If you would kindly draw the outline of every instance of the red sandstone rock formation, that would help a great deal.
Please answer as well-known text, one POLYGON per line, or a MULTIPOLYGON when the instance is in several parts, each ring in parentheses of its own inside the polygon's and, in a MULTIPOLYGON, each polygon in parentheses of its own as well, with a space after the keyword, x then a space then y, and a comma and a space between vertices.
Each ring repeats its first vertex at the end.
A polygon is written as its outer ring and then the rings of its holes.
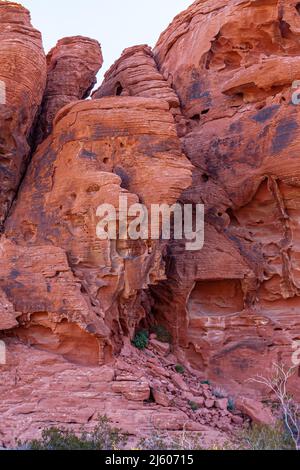
MULTIPOLYGON (((204 202, 206 210, 206 232, 204 249, 196 254, 186 253, 179 244, 172 244, 168 276, 169 280, 154 292, 156 314, 165 318, 190 362, 215 380, 245 389, 245 380, 259 372, 265 374, 273 361, 291 365, 293 341, 300 336, 299 306, 300 283, 298 261, 299 206, 298 199, 300 173, 298 128, 300 123, 298 109, 291 102, 291 84, 298 76, 300 14, 295 1, 271 1, 246 2, 233 1, 197 1, 186 11, 177 17, 160 38, 154 52, 155 58, 163 75, 180 97, 183 113, 188 120, 189 131, 183 139, 184 151, 195 167, 192 186, 182 195, 182 202, 204 202)), ((294 391, 300 392, 299 381, 295 378, 294 391)))
MULTIPOLYGON (((17 4, 0 1, 0 80, 6 81, 7 103, 0 106, 0 222, 6 221, 0 243, 0 331, 8 346, 8 364, 0 370, 1 411, 7 432, 0 426, 0 445, 37 434, 40 423, 92 424, 99 412, 108 413, 114 422, 133 433, 147 434, 153 429, 177 431, 186 428, 210 433, 211 427, 228 433, 243 422, 243 416, 228 413, 228 395, 266 393, 245 381, 257 374, 270 372, 272 362, 292 363, 293 341, 300 339, 299 216, 300 146, 297 134, 300 123, 297 107, 291 103, 292 81, 300 78, 299 61, 300 14, 297 1, 281 1, 199 0, 177 17, 160 38, 153 52, 147 45, 128 48, 106 74, 103 83, 90 100, 85 101, 103 59, 97 42, 81 37, 62 39, 48 56, 48 77, 46 89, 46 65, 39 34, 31 28, 28 12, 17 4), (204 203, 206 216, 204 248, 198 252, 185 251, 185 241, 178 242, 103 240, 96 238, 97 207, 104 202, 118 208, 119 195, 127 195, 130 203, 204 203), (129 342, 140 327, 148 327, 154 322, 165 325, 173 337, 172 351, 153 336, 145 353, 134 350, 129 342), (211 386, 199 382, 207 378, 227 390, 220 399, 211 386), (184 375, 176 374, 175 363, 185 363, 184 375), (28 165, 30 132, 33 155, 28 165), (26 175, 15 199, 23 170, 26 175), (39 117, 32 131, 34 119, 41 104, 39 117), (58 391, 66 392, 66 396, 52 397, 58 391), (143 403, 153 396, 156 403, 143 403)), ((240 409, 254 420, 263 422, 268 415, 255 400, 242 398, 237 401, 240 409)), ((290 390, 299 397, 299 379, 295 377, 290 390)))
POLYGON ((24 171, 29 151, 28 139, 36 114, 41 103, 46 81, 46 62, 41 39, 41 34, 31 26, 29 12, 17 3, 0 1, 0 79, 5 89, 6 100, 5 104, 0 103, 0 230, 11 205, 18 187, 21 177, 24 171))
POLYGON ((35 146, 43 140, 51 133, 53 121, 58 111, 63 107, 73 101, 87 98, 90 92, 96 83, 96 75, 102 65, 103 61, 101 47, 97 41, 81 36, 62 38, 47 56, 47 82, 40 114, 37 124, 37 128, 35 134, 35 146))
MULTIPOLYGON (((73 103, 63 109, 56 117, 52 135, 39 147, 30 164, 15 207, 6 223, 6 236, 25 251, 29 249, 34 253, 38 246, 45 250, 45 266, 37 271, 48 271, 46 278, 54 278, 55 285, 58 289, 65 286, 64 271, 71 271, 69 279, 71 284, 70 297, 66 289, 55 293, 48 280, 48 288, 36 285, 32 296, 28 295, 24 306, 24 288, 17 290, 9 289, 11 275, 3 279, 3 289, 8 291, 8 298, 25 316, 21 336, 44 348, 49 349, 40 330, 46 327, 50 337, 52 328, 49 324, 64 324, 62 331, 63 338, 70 323, 69 337, 73 342, 74 354, 79 354, 81 341, 90 333, 91 358, 85 361, 95 363, 94 352, 97 337, 99 345, 98 363, 107 362, 107 349, 117 352, 125 335, 132 337, 141 320, 150 311, 144 290, 166 277, 162 256, 163 250, 158 241, 143 241, 99 240, 96 235, 97 209, 101 204, 111 204, 118 209, 120 194, 128 195, 128 206, 142 200, 148 207, 152 203, 174 203, 191 181, 191 165, 182 153, 172 117, 165 101, 142 98, 108 98, 73 103), (57 268, 46 254, 53 251, 53 247, 62 249, 69 267, 57 268), (82 328, 83 338, 73 332, 73 323, 82 328), (78 296, 75 302, 71 291, 76 291, 78 296)), ((51 351, 58 338, 57 352, 61 351, 60 328, 56 329, 50 345, 51 351)), ((22 263, 12 283, 24 285, 22 263)), ((26 270, 35 274, 36 267, 26 265, 26 270)), ((4 258, 7 251, 4 245, 3 250, 4 258)), ((20 336, 18 328, 15 333, 20 336)))
POLYGON ((168 102, 170 109, 178 125, 183 124, 182 114, 181 114, 179 98, 168 82, 164 79, 157 66, 151 48, 145 45, 141 45, 125 49, 121 56, 105 74, 105 78, 99 89, 94 92, 93 98, 101 98, 107 96, 134 96, 145 97, 164 100, 168 102))

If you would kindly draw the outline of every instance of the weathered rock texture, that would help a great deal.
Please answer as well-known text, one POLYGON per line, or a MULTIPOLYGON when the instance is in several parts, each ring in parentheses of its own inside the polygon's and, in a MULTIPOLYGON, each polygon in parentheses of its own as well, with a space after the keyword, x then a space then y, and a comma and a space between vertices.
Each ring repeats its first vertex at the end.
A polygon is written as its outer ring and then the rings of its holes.
MULTIPOLYGON (((29 286, 23 280, 25 265, 31 283, 30 268, 26 262, 3 280, 9 298, 27 318, 21 330, 15 330, 18 336, 27 337, 37 345, 49 349, 41 330, 47 327, 47 334, 54 338, 50 342, 50 351, 56 343, 59 353, 69 323, 71 328, 69 335, 74 347, 74 354, 80 354, 80 343, 90 334, 91 355, 86 357, 87 362, 95 363, 96 337, 99 344, 98 364, 106 362, 108 349, 117 353, 125 335, 132 337, 141 320, 150 310, 144 289, 165 278, 162 250, 158 241, 129 241, 99 240, 96 235, 97 209, 101 204, 111 204, 118 209, 120 195, 128 195, 128 206, 141 201, 148 206, 152 203, 174 203, 191 181, 191 165, 182 153, 172 117, 165 101, 142 98, 116 98, 77 102, 65 107, 56 117, 52 135, 39 147, 30 164, 14 209, 6 224, 6 236, 26 253, 28 249, 32 251, 43 248, 45 252, 41 260, 46 265, 37 269, 47 273, 24 302, 24 292, 29 286), (59 249, 65 256, 65 266, 58 267, 47 254, 59 249), (73 331, 73 324, 82 329, 83 339, 73 331), (11 288, 8 280, 12 275, 18 290, 11 288), (54 292, 49 277, 55 285, 61 292, 54 292), (56 328, 57 324, 63 324, 62 330, 56 328)), ((37 268, 34 262, 31 267, 33 276, 37 268)), ((8 252, 4 244, 3 256, 8 252)))
POLYGON ((62 38, 47 56, 47 83, 35 134, 35 146, 43 140, 51 133, 53 121, 58 111, 63 107, 73 101, 87 98, 96 83, 96 75, 102 65, 103 61, 101 47, 97 41, 81 36, 62 38))
POLYGON ((0 104, 0 230, 11 205, 17 190, 30 150, 28 139, 34 120, 42 99, 46 78, 46 60, 42 45, 41 34, 31 26, 29 12, 17 3, 0 1, 0 79, 5 85, 6 104, 0 104))
MULTIPOLYGON (((114 424, 128 432, 133 442, 139 441, 142 437, 153 436, 153 432, 162 433, 167 432, 168 438, 182 431, 198 433, 203 445, 211 445, 228 439, 228 432, 239 431, 239 425, 234 424, 238 420, 244 421, 240 416, 217 408, 213 398, 213 407, 209 409, 204 407, 198 412, 193 411, 189 405, 187 397, 172 378, 175 365, 149 352, 141 357, 140 351, 129 351, 128 346, 114 364, 98 367, 93 366, 85 367, 70 362, 57 355, 48 352, 35 350, 13 339, 7 339, 7 366, 2 366, 0 387, 1 397, 0 411, 2 416, 0 430, 0 445, 9 446, 19 440, 31 439, 33 435, 39 436, 41 431, 51 423, 78 431, 83 427, 88 430, 94 428, 99 415, 108 415, 114 424), (168 398, 168 403, 162 405, 153 401, 143 402, 150 396, 150 389, 163 391, 168 398)), ((201 400, 203 395, 212 396, 212 392, 200 385, 198 380, 187 373, 181 380, 189 390, 193 390, 195 400, 201 400)))
POLYGON ((168 102, 171 111, 178 125, 182 124, 182 118, 179 99, 175 92, 164 78, 158 69, 151 48, 146 45, 142 45, 125 49, 121 56, 106 73, 104 81, 99 89, 94 92, 93 98, 100 98, 108 96, 134 96, 145 97, 164 100, 168 102))
MULTIPOLYGON (((299 193, 300 171, 299 159, 300 145, 298 135, 300 121, 297 107, 291 103, 292 81, 298 78, 300 16, 297 1, 220 1, 195 2, 187 11, 177 17, 160 38, 154 52, 160 70, 179 96, 183 114, 189 122, 189 131, 183 139, 185 152, 195 167, 192 186, 182 196, 182 202, 204 202, 206 211, 206 232, 204 249, 196 254, 186 253, 180 244, 172 244, 167 282, 154 292, 156 314, 165 318, 193 366, 205 370, 210 378, 233 386, 252 387, 244 380, 258 373, 266 374, 272 362, 284 362, 291 366, 293 340, 300 338, 299 257, 299 193)), ((299 392, 299 378, 294 379, 294 390, 299 392)))
MULTIPOLYGON (((0 221, 5 223, 0 242, 0 335, 8 344, 8 365, 0 371, 1 410, 7 431, 0 426, 0 443, 9 444, 19 437, 33 436, 50 422, 92 424, 96 415, 105 412, 133 434, 153 429, 177 431, 186 427, 199 432, 209 426, 230 433, 233 425, 241 426, 244 417, 227 412, 227 395, 247 394, 238 399, 241 411, 260 423, 270 414, 254 399, 266 391, 246 381, 258 373, 269 374, 272 362, 292 363, 293 342, 300 339, 300 215, 299 112, 291 101, 293 80, 300 79, 300 10, 298 2, 273 0, 199 0, 176 18, 160 38, 153 52, 147 45, 127 49, 108 72, 92 100, 87 99, 102 59, 99 43, 82 37, 62 39, 48 56, 48 77, 46 86, 46 64, 39 34, 31 28, 28 12, 17 4, 0 2, 0 80, 6 81, 7 105, 0 105, 0 221), (128 196, 128 204, 140 202, 146 204, 205 203, 205 247, 197 252, 188 252, 183 242, 99 240, 96 234, 98 205, 110 204, 118 210, 120 195, 128 196), (147 351, 138 353, 129 344, 140 327, 149 328, 152 323, 164 324, 173 336, 172 350, 152 336, 147 351), (209 385, 198 385, 206 379, 227 390, 218 399, 209 385), (176 374, 175 363, 185 364, 185 375, 176 374), (24 169, 26 173, 20 189, 19 184, 24 169)), ((291 383, 291 391, 300 398, 299 379, 296 375, 291 383)))

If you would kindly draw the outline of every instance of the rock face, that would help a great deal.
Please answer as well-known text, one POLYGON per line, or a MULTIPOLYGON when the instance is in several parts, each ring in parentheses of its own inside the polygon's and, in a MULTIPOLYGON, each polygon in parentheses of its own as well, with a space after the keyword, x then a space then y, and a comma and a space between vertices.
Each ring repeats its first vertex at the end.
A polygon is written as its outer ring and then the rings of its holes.
MULTIPOLYGON (((27 275, 35 283, 33 296, 27 296, 24 304, 24 288, 17 290, 10 287, 9 276, 3 279, 3 288, 14 305, 21 303, 18 309, 28 317, 23 323, 22 336, 40 347, 49 349, 39 329, 46 327, 51 338, 52 325, 63 323, 62 334, 72 337, 74 324, 83 329, 83 340, 90 332, 91 358, 93 364, 96 337, 99 343, 98 363, 107 362, 107 348, 117 352, 125 335, 132 337, 141 320, 150 310, 144 289, 164 278, 163 250, 158 241, 99 240, 96 233, 98 205, 109 204, 118 209, 120 195, 127 196, 128 206, 141 201, 148 206, 152 203, 174 203, 191 181, 191 165, 182 153, 180 144, 168 106, 164 101, 145 98, 116 98, 75 102, 66 107, 56 116, 52 135, 41 145, 31 161, 19 195, 18 201, 6 223, 6 236, 25 251, 44 249, 44 268, 39 267, 38 271, 47 272, 46 279, 54 277, 55 288, 64 287, 68 289, 55 293, 50 281, 45 282, 45 275, 37 282, 33 278, 37 268, 35 264, 26 267, 27 275), (54 248, 66 256, 64 267, 58 267, 50 258, 54 248), (66 285, 65 270, 69 281, 71 285, 66 285), (66 332, 68 322, 72 330, 66 332), (76 292, 76 302, 73 296, 76 292)), ((20 267, 14 275, 14 283, 24 285, 24 266, 20 261, 20 267)), ((55 334, 50 342, 50 351, 57 343, 59 353, 63 339, 56 341, 59 331, 55 329, 55 334)), ((74 340, 74 354, 79 350, 74 340)), ((7 254, 9 259, 16 254, 7 254)), ((16 334, 21 336, 18 328, 16 334)), ((7 251, 4 245, 3 254, 7 251)))
MULTIPOLYGON (((2 375, 0 445, 38 433, 38 423, 92 424, 97 413, 104 411, 131 433, 156 429, 176 432, 182 429, 207 432, 207 426, 227 433, 244 422, 241 413, 230 415, 228 397, 241 395, 237 401, 239 411, 260 423, 271 423, 273 419, 257 399, 267 392, 247 380, 258 374, 267 375, 275 361, 290 365, 300 333, 300 225, 299 113, 292 101, 292 82, 300 79, 300 7, 294 0, 200 0, 176 18, 160 38, 154 50, 144 45, 127 49, 106 74, 101 87, 87 100, 103 58, 98 42, 80 36, 62 39, 47 57, 48 79, 40 35, 30 25, 29 12, 17 4, 0 1, 0 79, 5 85, 6 102, 0 105, 0 222, 3 226, 0 244, 0 338, 8 344, 8 361, 2 375), (121 223, 120 197, 127 198, 128 205, 142 203, 149 209, 152 204, 205 204, 205 242, 203 250, 189 252, 183 241, 99 239, 97 235, 98 207, 108 203, 116 210, 117 222, 121 223), (141 327, 151 330, 153 323, 173 335, 172 345, 161 342, 158 334, 151 333, 147 351, 139 352, 129 344, 141 327), (68 397, 51 398, 51 394, 66 390, 68 397), (229 392, 215 392, 210 382, 229 392)), ((300 397, 299 378, 295 376, 289 386, 296 398, 300 397)))
POLYGON ((5 91, 5 103, 0 102, 0 127, 1 131, 0 140, 0 230, 14 198, 22 175, 25 169, 26 161, 30 151, 28 139, 35 117, 41 102, 45 86, 46 76, 46 60, 42 45, 41 34, 31 26, 29 12, 18 3, 0 1, 0 80, 5 91))
MULTIPOLYGON (((172 244, 167 282, 154 292, 156 314, 164 317, 193 366, 206 371, 212 379, 245 389, 245 380, 259 373, 266 374, 272 362, 284 362, 290 366, 293 352, 293 342, 300 334, 299 310, 300 306, 299 290, 300 284, 298 260, 299 206, 298 200, 300 169, 298 158, 300 147, 298 132, 300 122, 297 106, 292 105, 292 83, 298 76, 300 14, 297 2, 268 0, 263 2, 221 1, 196 2, 186 11, 177 17, 160 38, 154 52, 156 61, 164 77, 178 94, 189 131, 183 139, 184 151, 195 167, 192 186, 182 195, 182 202, 204 202, 206 214, 205 249, 193 255, 184 251, 180 244, 172 244)), ((294 392, 300 394, 299 381, 295 377, 294 392)))
POLYGON ((142 45, 125 49, 121 56, 105 74, 105 78, 99 89, 94 92, 93 98, 100 98, 108 96, 134 96, 160 99, 168 102, 171 111, 178 125, 182 124, 182 118, 179 99, 177 95, 168 82, 163 77, 156 64, 151 48, 146 45, 142 45))
POLYGON ((47 56, 47 82, 40 114, 37 124, 37 128, 35 134, 35 146, 41 142, 51 133, 53 121, 58 111, 66 105, 73 101, 87 98, 96 83, 96 75, 102 65, 103 61, 101 47, 97 41, 81 36, 62 38, 47 56))

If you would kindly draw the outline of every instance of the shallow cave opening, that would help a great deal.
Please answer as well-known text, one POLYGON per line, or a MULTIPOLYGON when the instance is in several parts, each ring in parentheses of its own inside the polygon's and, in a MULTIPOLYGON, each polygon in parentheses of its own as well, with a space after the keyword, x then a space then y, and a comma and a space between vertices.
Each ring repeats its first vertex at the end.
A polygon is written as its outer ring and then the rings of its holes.
POLYGON ((295 7, 298 13, 299 15, 300 13, 300 2, 298 2, 295 7))
POLYGON ((116 86, 116 88, 115 92, 116 96, 121 96, 123 92, 123 88, 121 84, 121 83, 118 82, 116 86))
POLYGON ((194 321, 202 317, 218 317, 243 311, 244 307, 244 295, 240 280, 234 279, 223 279, 225 280, 205 281, 197 281, 188 301, 187 306, 191 326, 194 321))

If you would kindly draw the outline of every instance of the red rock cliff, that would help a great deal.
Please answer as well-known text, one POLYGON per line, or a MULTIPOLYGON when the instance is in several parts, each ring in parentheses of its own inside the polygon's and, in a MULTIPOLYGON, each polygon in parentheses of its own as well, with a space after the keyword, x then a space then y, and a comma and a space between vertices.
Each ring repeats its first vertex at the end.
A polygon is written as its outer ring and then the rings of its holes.
MULTIPOLYGON (((212 427, 228 432, 244 420, 239 416, 231 416, 225 404, 215 399, 209 386, 200 387, 200 379, 210 379, 214 385, 222 385, 232 394, 258 395, 265 392, 246 381, 254 375, 270 371, 273 361, 291 364, 294 342, 300 338, 299 195, 300 169, 299 112, 291 100, 293 80, 300 79, 299 55, 300 13, 298 2, 275 0, 200 0, 176 17, 160 38, 153 52, 147 45, 128 48, 106 74, 101 87, 87 101, 103 59, 98 42, 80 36, 61 40, 45 59, 40 34, 31 27, 28 11, 16 3, 0 1, 0 80, 5 84, 7 101, 0 105, 0 221, 2 228, 0 243, 0 336, 8 345, 8 361, 3 369, 1 387, 3 424, 9 431, 2 440, 5 445, 38 432, 39 423, 91 424, 99 411, 107 412, 133 434, 156 428, 174 431, 182 429, 210 432, 212 427), (205 203, 205 242, 203 250, 188 252, 183 242, 100 240, 96 237, 97 207, 104 202, 118 208, 119 195, 127 195, 130 202, 146 204, 205 203), (147 352, 139 353, 129 344, 140 327, 148 328, 153 324, 163 324, 173 336, 172 351, 152 338, 147 352), (185 364, 186 374, 182 377, 175 373, 176 362, 185 364), (192 413, 188 402, 200 403, 200 413, 192 413), (149 405, 150 389, 156 403, 149 405), (66 391, 66 397, 57 396, 57 392, 66 391)), ((290 386, 296 397, 300 397, 299 380, 296 376, 290 386)))

